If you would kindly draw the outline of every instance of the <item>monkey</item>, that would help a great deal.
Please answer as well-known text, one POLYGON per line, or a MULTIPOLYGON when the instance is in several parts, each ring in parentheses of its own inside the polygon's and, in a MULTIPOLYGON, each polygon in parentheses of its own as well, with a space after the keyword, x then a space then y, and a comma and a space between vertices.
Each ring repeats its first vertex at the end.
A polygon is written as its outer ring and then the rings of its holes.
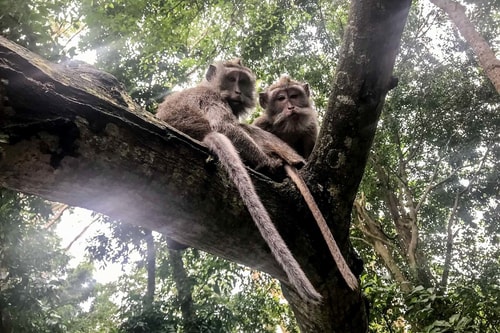
POLYGON ((259 93, 259 102, 265 112, 252 123, 254 125, 272 133, 287 143, 293 148, 302 156, 307 159, 311 153, 314 147, 318 133, 318 122, 316 113, 311 104, 309 86, 307 83, 303 83, 292 80, 289 76, 282 76, 279 80, 270 86, 263 92, 259 93))
MULTIPOLYGON (((307 84, 295 81, 286 76, 282 76, 277 82, 273 84, 265 91, 259 94, 259 102, 265 110, 265 114, 255 120, 253 124, 274 134, 287 143, 305 158, 308 158, 316 142, 318 131, 318 122, 314 111, 311 106, 309 88, 307 84)), ((356 278, 347 264, 321 212, 304 180, 295 166, 288 164, 284 165, 286 173, 295 184, 303 197, 318 225, 333 258, 341 274, 349 287, 353 290, 357 289, 359 285, 356 278)))
MULTIPOLYGON (((263 151, 246 131, 240 126, 239 117, 255 106, 255 76, 251 70, 243 65, 240 58, 228 61, 215 63, 209 66, 203 82, 194 87, 168 95, 158 107, 156 117, 206 145, 211 152, 215 154, 233 182, 262 236, 268 245, 272 253, 286 274, 290 283, 304 300, 316 304, 322 300, 322 296, 316 291, 273 224, 253 185, 242 159, 256 169, 276 170, 281 167, 283 163, 279 156, 273 156, 263 151)), ((299 160, 294 163, 303 163, 299 155, 299 160)))

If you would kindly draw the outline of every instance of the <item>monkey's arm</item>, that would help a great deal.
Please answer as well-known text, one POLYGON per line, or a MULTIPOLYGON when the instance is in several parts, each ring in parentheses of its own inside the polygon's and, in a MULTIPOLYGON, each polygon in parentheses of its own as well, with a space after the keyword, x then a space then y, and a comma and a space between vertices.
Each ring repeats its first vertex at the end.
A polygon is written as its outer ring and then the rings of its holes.
POLYGON ((266 168, 273 171, 282 166, 281 160, 266 154, 260 146, 254 141, 252 137, 241 128, 238 121, 232 113, 228 111, 229 109, 227 106, 214 103, 206 110, 206 116, 213 131, 221 133, 227 136, 231 141, 243 159, 252 166, 257 169, 266 168))
POLYGON ((237 124, 226 124, 221 131, 223 133, 231 140, 239 152, 243 159, 255 165, 255 169, 266 168, 270 170, 268 171, 274 172, 283 165, 281 158, 267 154, 256 141, 237 124))
POLYGON ((263 150, 266 154, 270 154, 278 156, 288 164, 298 168, 302 167, 305 163, 304 158, 295 151, 295 150, 282 140, 273 134, 260 128, 253 125, 243 124, 239 124, 254 140, 263 150))
POLYGON ((307 132, 307 135, 304 136, 302 145, 301 149, 302 149, 303 156, 307 159, 310 155, 315 145, 316 140, 317 136, 317 130, 315 131, 312 130, 307 132))

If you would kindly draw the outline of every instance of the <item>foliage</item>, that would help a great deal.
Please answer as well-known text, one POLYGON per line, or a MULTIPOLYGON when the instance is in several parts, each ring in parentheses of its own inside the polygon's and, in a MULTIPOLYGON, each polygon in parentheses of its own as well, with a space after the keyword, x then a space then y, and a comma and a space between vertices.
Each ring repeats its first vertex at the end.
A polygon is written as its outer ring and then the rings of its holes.
POLYGON ((363 291, 369 303, 370 309, 370 316, 373 318, 370 323, 370 332, 376 333, 391 332, 395 332, 402 333, 406 331, 408 325, 404 317, 405 313, 404 306, 404 297, 399 290, 398 285, 386 274, 382 275, 373 270, 374 266, 372 261, 372 265, 367 264, 367 271, 361 277, 363 287, 363 291))
POLYGON ((0 35, 4 36, 51 60, 55 61, 69 57, 73 57, 76 53, 76 46, 71 46, 71 39, 82 27, 79 20, 74 3, 70 0, 33 0, 20 0, 16 1, 6 0, 0 0, 0 8, 2 8, 0 15, 0 35))
POLYGON ((58 237, 49 229, 45 226, 51 213, 51 209, 47 202, 35 197, 0 189, 0 237, 2 241, 0 247, 0 311, 2 318, 2 329, 6 332, 14 331, 29 332, 67 332, 67 328, 71 326, 76 315, 83 312, 79 305, 88 299, 93 293, 95 284, 92 278, 92 266, 83 264, 73 269, 67 267, 69 259, 60 246, 58 237))
POLYGON ((179 331, 174 328, 180 324, 175 320, 170 319, 168 314, 164 313, 161 309, 162 306, 158 305, 139 312, 135 315, 128 317, 126 321, 120 326, 119 332, 128 333, 175 333, 179 331))
MULTIPOLYGON (((275 332, 277 325, 286 326, 289 332, 297 332, 296 323, 292 320, 290 309, 283 303, 277 282, 264 275, 247 269, 224 260, 189 248, 183 254, 184 267, 188 277, 187 282, 193 285, 192 296, 194 305, 195 315, 191 320, 192 329, 203 332, 275 332)), ((123 321, 119 329, 124 332, 142 332, 150 331, 183 332, 186 318, 182 318, 182 302, 179 298, 179 288, 183 288, 173 279, 174 269, 164 238, 156 239, 158 251, 157 272, 157 288, 153 308, 145 307, 143 302, 146 280, 145 266, 140 259, 133 273, 120 277, 117 289, 128 290, 121 300, 120 315, 123 321)))
MULTIPOLYGON (((191 2, 165 1, 110 1, 83 1, 81 11, 88 28, 80 46, 97 50, 98 66, 114 74, 128 89, 131 95, 151 110, 155 104, 168 90, 176 86, 199 80, 204 69, 215 59, 242 57, 263 82, 269 83, 285 72, 293 73, 296 79, 310 81, 313 88, 321 92, 320 96, 328 90, 332 70, 342 31, 334 24, 316 26, 316 17, 326 16, 341 24, 346 24, 346 3, 319 1, 313 3, 289 1, 199 1, 191 2)), ((317 104, 324 108, 325 100, 319 98, 317 104)))
MULTIPOLYGON (((361 189, 366 199, 365 207, 384 241, 385 257, 375 250, 375 238, 361 229, 360 215, 355 211, 353 237, 356 247, 366 262, 366 272, 362 278, 364 291, 371 305, 371 330, 377 332, 494 332, 499 323, 499 211, 499 97, 482 73, 473 54, 443 13, 423 1, 415 1, 403 39, 395 73, 400 83, 388 96, 361 189), (403 243, 402 219, 418 231, 417 268, 409 259, 409 252, 403 243), (399 279, 395 278, 394 266, 402 273, 399 279)), ((85 0, 76 4, 71 1, 0 1, 0 33, 50 59, 59 60, 83 50, 95 50, 97 57, 97 66, 114 74, 136 100, 151 111, 166 92, 199 81, 204 69, 212 60, 240 56, 257 73, 259 90, 285 72, 311 85, 316 106, 321 113, 325 107, 347 16, 347 1, 235 0, 179 2, 175 1, 85 0), (79 50, 72 48, 71 39, 81 31, 79 50)), ((139 260, 133 272, 123 277, 117 284, 73 291, 65 299, 69 304, 62 316, 57 307, 64 283, 59 280, 67 259, 55 249, 57 241, 34 221, 50 214, 35 198, 1 191, 9 204, 2 204, 0 234, 2 240, 1 265, 2 290, 0 308, 13 303, 17 322, 57 330, 63 318, 73 317, 73 331, 84 331, 85 320, 100 323, 111 332, 119 321, 122 331, 133 332, 160 330, 178 332, 183 325, 177 287, 172 277, 172 266, 163 238, 155 238, 159 248, 156 299, 155 307, 145 309, 143 303, 146 281, 144 260, 139 260), (128 290, 120 298, 121 306, 118 317, 115 303, 109 300, 116 290, 128 290), (95 298, 89 312, 79 311, 77 303, 91 296, 95 298)), ((194 250, 189 250, 182 257, 189 276, 196 313, 196 324, 200 330, 268 332, 289 319, 290 310, 283 305, 275 282, 264 276, 194 250)), ((144 230, 123 225, 112 229, 111 234, 98 234, 87 247, 93 259, 127 264, 136 252, 138 258, 145 258, 144 230)), ((470 17, 483 37, 494 47, 499 47, 498 0, 464 1, 470 17)), ((90 278, 87 274, 89 267, 74 270, 77 286, 90 278)), ((289 332, 297 331, 293 322, 287 322, 289 332)))
POLYGON ((145 257, 145 249, 143 246, 146 229, 134 226, 117 221, 112 221, 107 217, 99 214, 101 222, 109 224, 114 223, 113 227, 104 230, 96 234, 88 240, 88 244, 86 250, 92 260, 100 262, 104 265, 109 262, 114 263, 128 264, 132 254, 136 254, 141 257, 145 257))

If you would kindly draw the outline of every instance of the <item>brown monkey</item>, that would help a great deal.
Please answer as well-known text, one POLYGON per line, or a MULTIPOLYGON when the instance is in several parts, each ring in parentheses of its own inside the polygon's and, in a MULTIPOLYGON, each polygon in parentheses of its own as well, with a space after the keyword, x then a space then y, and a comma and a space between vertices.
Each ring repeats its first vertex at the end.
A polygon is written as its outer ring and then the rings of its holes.
MULTIPOLYGON (((260 95, 260 104, 265 110, 265 114, 257 119, 253 124, 262 128, 276 135, 296 149, 305 159, 309 156, 315 144, 318 131, 317 118, 309 100, 310 95, 308 85, 292 80, 287 76, 283 76, 260 95)), ((329 248, 331 254, 339 270, 349 287, 353 290, 358 288, 358 281, 347 264, 321 212, 301 175, 293 165, 286 164, 284 170, 296 185, 312 213, 329 248)))
POLYGON ((250 70, 242 65, 239 59, 217 63, 210 66, 206 74, 206 80, 197 86, 183 91, 171 94, 159 105, 157 117, 196 139, 202 141, 217 156, 238 190, 249 212, 276 259, 287 275, 289 281, 303 299, 316 303, 321 300, 321 296, 314 288, 291 253, 272 222, 255 189, 240 157, 257 168, 266 168, 274 170, 282 165, 282 161, 278 157, 268 156, 243 129, 239 123, 238 117, 254 106, 255 76, 250 70))
POLYGON ((263 115, 259 117, 252 124, 274 134, 287 143, 293 148, 302 156, 307 159, 312 151, 318 134, 318 124, 316 113, 311 104, 309 87, 307 83, 301 83, 293 80, 287 76, 282 76, 278 81, 259 94, 259 100, 260 104, 265 111, 263 115))

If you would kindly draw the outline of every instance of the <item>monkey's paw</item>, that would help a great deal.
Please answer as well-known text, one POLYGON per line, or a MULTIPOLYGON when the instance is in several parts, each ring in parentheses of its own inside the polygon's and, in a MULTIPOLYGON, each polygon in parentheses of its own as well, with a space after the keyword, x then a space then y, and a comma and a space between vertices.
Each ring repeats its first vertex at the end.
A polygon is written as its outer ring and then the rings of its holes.
POLYGON ((283 168, 283 163, 282 159, 274 157, 269 157, 264 161, 263 161, 257 165, 256 170, 260 171, 264 171, 265 173, 270 172, 268 173, 274 174, 278 171, 283 168))
POLYGON ((295 158, 287 159, 287 163, 292 166, 298 169, 302 168, 305 164, 306 162, 302 157, 298 156, 295 158))

